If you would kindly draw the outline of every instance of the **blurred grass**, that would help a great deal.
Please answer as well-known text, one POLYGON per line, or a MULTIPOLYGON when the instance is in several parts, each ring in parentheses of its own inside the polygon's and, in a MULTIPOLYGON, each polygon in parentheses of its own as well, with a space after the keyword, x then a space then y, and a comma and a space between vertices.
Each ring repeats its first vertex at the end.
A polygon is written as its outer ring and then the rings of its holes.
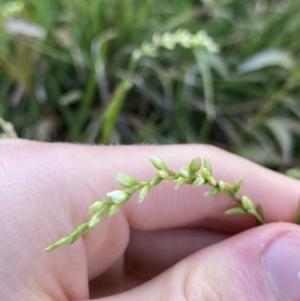
POLYGON ((195 1, 189 0, 122 0, 44 0, 0 1, 0 116, 13 123, 20 137, 50 141, 71 141, 83 143, 210 143, 249 158, 269 167, 281 170, 300 165, 300 105, 299 94, 300 63, 299 23, 300 4, 299 0, 260 0, 256 1, 218 0, 195 1), (150 41, 154 33, 173 32, 179 28, 185 28, 194 33, 203 29, 222 47, 219 54, 198 50, 193 52, 180 48, 169 51, 162 49, 157 57, 143 57, 131 75, 132 87, 118 90, 128 74, 131 53, 145 41, 150 41))

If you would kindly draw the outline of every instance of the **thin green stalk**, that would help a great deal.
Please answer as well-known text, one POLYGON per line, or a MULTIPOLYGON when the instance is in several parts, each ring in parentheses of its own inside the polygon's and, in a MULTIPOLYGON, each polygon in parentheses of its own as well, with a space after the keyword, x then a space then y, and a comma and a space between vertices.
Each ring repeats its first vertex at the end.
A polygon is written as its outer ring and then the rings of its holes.
POLYGON ((125 98, 127 95, 130 89, 132 88, 133 84, 130 78, 128 77, 122 81, 121 82, 117 87, 115 91, 114 95, 107 108, 104 114, 103 123, 103 130, 101 138, 100 143, 104 144, 108 144, 109 143, 109 139, 116 123, 117 118, 120 112, 124 102, 125 98))

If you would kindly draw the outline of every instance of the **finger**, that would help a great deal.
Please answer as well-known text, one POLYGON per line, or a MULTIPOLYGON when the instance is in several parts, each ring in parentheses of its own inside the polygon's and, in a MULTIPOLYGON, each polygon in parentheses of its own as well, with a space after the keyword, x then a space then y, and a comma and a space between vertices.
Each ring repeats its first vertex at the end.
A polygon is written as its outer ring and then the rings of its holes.
MULTIPOLYGON (((170 168, 178 171, 181 166, 188 163, 193 157, 207 157, 211 161, 216 179, 223 179, 232 183, 241 177, 245 178, 240 194, 246 194, 257 203, 269 209, 265 213, 266 221, 293 221, 299 194, 298 186, 299 182, 259 166, 247 160, 214 147, 202 145, 150 146, 115 146, 106 147, 67 145, 60 144, 52 145, 50 151, 48 144, 35 143, 35 147, 41 149, 42 155, 39 160, 45 160, 46 154, 46 163, 56 161, 56 166, 48 166, 48 172, 52 178, 59 179, 61 183, 59 188, 65 191, 66 198, 71 208, 63 208, 63 212, 76 226, 81 221, 89 217, 86 208, 93 200, 105 198, 105 193, 113 189, 120 188, 112 181, 118 172, 126 172, 141 180, 148 179, 154 177, 156 172, 147 159, 150 154, 155 153, 166 161, 170 168), (77 199, 70 199, 70 192, 67 186, 68 183, 72 183, 72 196, 77 195, 77 199)), ((235 218, 223 215, 223 211, 234 204, 229 197, 221 195, 209 198, 203 197, 203 193, 210 188, 205 186, 198 189, 186 186, 177 191, 173 190, 173 182, 163 182, 152 190, 150 195, 142 205, 138 206, 134 202, 130 201, 122 208, 130 225, 141 230, 150 230, 190 225, 194 225, 200 222, 206 226, 211 224, 214 229, 216 219, 220 229, 224 230, 224 224, 229 229, 236 232, 254 223, 249 223, 249 218, 235 218)))
POLYGON ((152 278, 175 264, 186 257, 199 250, 221 241, 229 237, 230 235, 207 230, 192 228, 178 228, 176 229, 171 229, 151 231, 144 232, 146 231, 131 230, 129 244, 126 250, 125 257, 125 271, 127 276, 136 277, 142 277, 146 279, 152 278))
MULTIPOLYGON (((298 181, 266 169, 247 160, 214 147, 203 145, 145 146, 113 146, 105 147, 53 144, 19 141, 5 143, 11 145, 21 167, 32 172, 35 165, 39 164, 46 169, 49 185, 43 185, 40 189, 47 191, 54 187, 49 184, 55 183, 56 199, 64 205, 59 215, 75 225, 89 217, 86 209, 94 200, 105 198, 105 194, 110 190, 120 188, 112 181, 118 172, 124 172, 129 173, 141 181, 154 177, 156 172, 147 159, 150 154, 155 153, 166 161, 170 168, 178 171, 181 166, 188 163, 193 157, 207 157, 211 162, 216 180, 223 179, 232 183, 241 177, 245 178, 240 194, 246 194, 255 201, 268 209, 265 213, 267 221, 292 221, 299 196, 298 181), (32 152, 34 148, 35 159, 28 160, 32 152)), ((223 210, 234 204, 229 198, 223 195, 209 198, 203 196, 203 192, 207 191, 209 187, 194 188, 186 186, 178 191, 174 191, 172 182, 164 182, 153 189, 143 204, 138 206, 130 200, 123 208, 130 225, 141 230, 150 230, 190 225, 205 219, 206 223, 218 221, 224 231, 223 221, 230 221, 234 218, 223 216, 223 210)), ((238 218, 234 225, 236 227, 246 227, 238 218)), ((34 192, 35 187, 26 187, 34 192)), ((28 178, 27 185, 33 179, 28 178)), ((36 179, 40 174, 36 172, 36 179)), ((249 225, 248 219, 245 225, 249 225)))
MULTIPOLYGON (((17 141, 1 141, 1 200, 4 200, 4 212, 9 212, 7 223, 17 220, 19 227, 10 229, 11 237, 18 237, 24 244, 24 249, 31 250, 33 254, 28 253, 28 258, 50 243, 71 232, 74 227, 90 218, 86 209, 93 201, 104 198, 106 192, 117 188, 112 180, 118 172, 126 172, 140 180, 155 177, 155 172, 146 158, 153 153, 164 159, 171 169, 178 170, 183 164, 187 164, 193 157, 209 157, 214 169, 215 178, 235 182, 241 175, 246 179, 242 191, 261 204, 263 208, 267 208, 265 215, 267 221, 281 220, 292 221, 295 211, 298 195, 297 182, 253 164, 246 160, 212 147, 195 145, 179 146, 133 146, 103 147, 40 143, 17 140, 17 141), (10 209, 16 203, 15 212, 10 209)), ((128 242, 128 224, 137 229, 148 230, 202 224, 213 229, 219 227, 236 232, 253 225, 252 219, 246 218, 224 217, 223 211, 234 204, 227 197, 203 198, 202 194, 207 188, 184 187, 178 192, 174 192, 172 183, 162 183, 152 191, 141 206, 130 201, 124 206, 123 211, 110 220, 106 221, 85 236, 84 240, 57 253, 43 255, 43 260, 47 260, 53 271, 52 261, 61 262, 57 257, 67 258, 68 266, 57 268, 55 273, 61 273, 76 268, 82 272, 87 264, 91 279, 106 269, 122 255, 128 242), (78 264, 78 257, 86 256, 87 263, 81 260, 78 264)), ((62 277, 66 287, 73 277, 70 272, 69 277, 62 277)), ((39 261, 35 260, 37 270, 40 266, 39 261)), ((85 282, 80 278, 79 283, 85 282)), ((8 228, 3 226, 4 232, 8 228)))
POLYGON ((261 300, 270 301, 280 300, 285 301, 296 301, 300 299, 299 273, 300 269, 299 249, 300 245, 300 233, 298 225, 283 224, 273 224, 249 230, 200 251, 183 260, 179 263, 159 276, 141 286, 121 294, 101 299, 101 301, 170 300, 176 301, 189 300, 224 300, 236 301, 240 300, 251 301, 261 300))
POLYGON ((191 228, 183 228, 181 229, 173 229, 150 231, 147 232, 134 230, 130 230, 130 240, 124 258, 116 264, 100 275, 90 283, 90 298, 95 298, 101 296, 105 296, 124 290, 128 290, 145 282, 161 273, 183 259, 195 252, 201 249, 225 239, 228 238, 228 235, 207 230, 191 228), (119 279, 124 277, 124 281, 119 279), (120 280, 117 283, 116 279, 120 280))
MULTIPOLYGON (((178 171, 181 166, 190 162, 184 158, 202 157, 208 157, 212 165, 214 177, 218 180, 223 180, 233 184, 242 177, 244 181, 239 195, 246 195, 252 199, 254 203, 262 206, 266 222, 283 221, 293 221, 299 197, 299 181, 267 169, 235 155, 210 146, 194 145, 186 146, 182 145, 172 148, 168 146, 151 150, 155 154, 164 159, 172 170, 178 171)), ((197 188, 185 186, 174 192, 173 183, 167 182, 155 187, 144 203, 139 207, 130 201, 123 209, 131 227, 141 230, 151 230, 184 226, 200 226, 214 230, 236 233, 255 225, 255 221, 247 215, 241 216, 231 216, 223 214, 227 209, 236 205, 231 198, 223 194, 212 197, 203 197, 204 193, 210 189, 207 185, 197 188)), ((139 153, 144 153, 144 149, 139 153)), ((139 157, 135 159, 141 161, 139 157)))
MULTIPOLYGON (((153 152, 164 159, 172 169, 177 170, 193 157, 208 157, 212 164, 216 178, 233 182, 243 175, 245 182, 241 192, 246 194, 264 207, 269 208, 265 214, 267 220, 272 221, 276 220, 291 221, 294 215, 298 196, 297 182, 258 166, 246 160, 213 147, 193 145, 183 146, 155 146, 93 147, 59 144, 51 145, 43 143, 17 141, 15 142, 6 142, 13 151, 8 153, 11 160, 17 160, 19 176, 25 183, 26 193, 36 195, 37 188, 35 183, 42 182, 38 190, 45 193, 39 197, 44 198, 46 194, 51 195, 52 212, 54 217, 51 222, 58 223, 56 233, 60 235, 64 234, 75 226, 89 218, 86 208, 92 201, 105 197, 105 193, 118 187, 112 182, 115 175, 121 171, 129 173, 139 179, 147 179, 153 177, 155 172, 146 158, 153 152), (65 220, 69 226, 64 231, 59 227, 65 220)), ((197 189, 190 187, 183 187, 179 192, 174 192, 172 183, 162 183, 151 192, 148 198, 142 205, 138 206, 133 202, 129 202, 123 208, 130 225, 138 229, 152 230, 161 228, 176 227, 200 223, 214 227, 219 224, 223 231, 225 225, 238 231, 249 224, 249 219, 224 216, 223 211, 234 204, 224 195, 214 198, 203 198, 203 193, 208 188, 197 189)), ((94 254, 99 253, 94 243, 95 234, 86 237, 87 244, 94 249, 94 254)))

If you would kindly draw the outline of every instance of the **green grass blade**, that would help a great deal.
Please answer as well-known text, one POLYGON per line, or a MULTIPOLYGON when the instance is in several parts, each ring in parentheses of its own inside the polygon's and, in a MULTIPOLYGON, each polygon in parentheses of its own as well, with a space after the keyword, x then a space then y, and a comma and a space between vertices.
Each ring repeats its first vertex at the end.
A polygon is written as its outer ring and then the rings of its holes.
POLYGON ((125 79, 118 85, 115 91, 114 95, 107 108, 104 114, 103 129, 100 142, 103 144, 108 144, 109 142, 110 136, 115 126, 117 119, 118 116, 122 108, 125 99, 127 94, 132 87, 133 85, 132 81, 129 79, 125 79))

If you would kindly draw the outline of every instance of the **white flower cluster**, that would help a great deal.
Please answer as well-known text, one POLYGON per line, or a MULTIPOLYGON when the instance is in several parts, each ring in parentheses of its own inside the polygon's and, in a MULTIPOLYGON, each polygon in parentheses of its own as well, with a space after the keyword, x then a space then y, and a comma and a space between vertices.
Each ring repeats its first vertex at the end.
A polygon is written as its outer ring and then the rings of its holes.
POLYGON ((215 43, 213 39, 203 30, 193 34, 188 30, 184 29, 179 29, 173 33, 167 32, 161 35, 156 33, 153 36, 151 42, 144 42, 139 49, 137 49, 132 53, 132 57, 133 61, 137 61, 145 56, 149 56, 156 57, 159 48, 164 48, 170 50, 174 50, 177 45, 179 45, 187 49, 204 48, 211 52, 219 52, 219 45, 215 43))

